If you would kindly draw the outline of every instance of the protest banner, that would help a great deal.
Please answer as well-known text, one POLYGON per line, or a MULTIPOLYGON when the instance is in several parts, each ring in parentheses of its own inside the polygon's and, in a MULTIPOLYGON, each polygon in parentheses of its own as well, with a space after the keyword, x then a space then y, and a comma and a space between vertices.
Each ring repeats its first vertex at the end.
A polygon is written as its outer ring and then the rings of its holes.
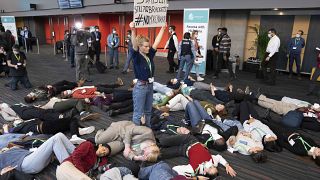
MULTIPOLYGON (((197 40, 200 48, 200 52, 201 56, 199 57, 198 58, 199 74, 205 74, 206 70, 206 66, 207 48, 208 31, 209 15, 209 9, 184 9, 184 32, 190 32, 191 35, 193 30, 197 30, 198 32, 198 36, 197 40)), ((195 67, 194 65, 191 72, 195 74, 195 67)))
POLYGON ((133 19, 136 28, 151 27, 160 27, 166 24, 166 17, 168 6, 167 0, 134 0, 134 15, 133 19))

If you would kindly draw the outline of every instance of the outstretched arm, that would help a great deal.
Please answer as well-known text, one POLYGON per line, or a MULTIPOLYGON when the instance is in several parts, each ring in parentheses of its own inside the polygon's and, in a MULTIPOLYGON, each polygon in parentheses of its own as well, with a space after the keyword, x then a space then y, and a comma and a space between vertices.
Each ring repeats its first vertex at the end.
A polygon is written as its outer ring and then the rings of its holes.
POLYGON ((131 40, 133 48, 135 51, 138 51, 138 45, 136 41, 136 31, 134 22, 131 22, 129 25, 131 29, 132 33, 131 34, 131 40))
POLYGON ((154 43, 152 47, 152 48, 156 50, 159 44, 160 43, 164 33, 167 26, 167 24, 166 24, 163 26, 162 27, 156 38, 154 43))

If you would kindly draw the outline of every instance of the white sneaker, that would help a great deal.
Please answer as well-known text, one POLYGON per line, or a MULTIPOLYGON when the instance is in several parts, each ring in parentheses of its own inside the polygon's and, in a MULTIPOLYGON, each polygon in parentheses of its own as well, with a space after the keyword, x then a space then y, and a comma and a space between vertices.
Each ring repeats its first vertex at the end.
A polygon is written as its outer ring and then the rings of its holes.
POLYGON ((83 128, 79 128, 79 135, 83 135, 90 134, 93 132, 94 132, 95 128, 94 126, 90 126, 90 127, 83 128))
POLYGON ((86 141, 85 139, 80 138, 76 135, 72 135, 71 139, 70 140, 71 143, 74 144, 80 144, 86 141))
POLYGON ((197 77, 197 81, 203 81, 205 79, 199 76, 197 77))

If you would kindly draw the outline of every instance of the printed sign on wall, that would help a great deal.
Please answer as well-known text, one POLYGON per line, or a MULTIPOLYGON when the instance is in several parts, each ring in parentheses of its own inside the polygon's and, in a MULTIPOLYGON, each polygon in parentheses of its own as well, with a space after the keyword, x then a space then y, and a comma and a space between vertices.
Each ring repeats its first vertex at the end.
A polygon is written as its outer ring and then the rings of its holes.
POLYGON ((5 30, 10 30, 15 39, 15 43, 18 44, 17 27, 16 29, 15 17, 13 16, 1 16, 1 20, 3 27, 4 25, 5 30))
POLYGON ((134 0, 134 20, 135 26, 136 28, 151 27, 160 27, 166 24, 166 17, 168 6, 167 0, 134 0))
POLYGON ((198 57, 197 56, 198 60, 193 67, 191 72, 195 73, 195 67, 199 67, 199 73, 201 74, 205 74, 206 68, 207 47, 208 32, 209 14, 209 9, 184 9, 184 32, 190 32, 191 35, 194 30, 198 30, 198 36, 196 40, 198 43, 200 51, 200 53, 198 57))

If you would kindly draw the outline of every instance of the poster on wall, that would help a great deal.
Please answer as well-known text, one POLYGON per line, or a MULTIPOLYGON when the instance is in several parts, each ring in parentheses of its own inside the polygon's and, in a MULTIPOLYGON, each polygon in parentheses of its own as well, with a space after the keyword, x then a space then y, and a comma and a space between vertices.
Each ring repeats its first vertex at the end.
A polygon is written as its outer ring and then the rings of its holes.
POLYGON ((3 27, 4 25, 5 30, 10 30, 15 39, 15 43, 18 44, 17 27, 16 29, 15 17, 13 16, 1 16, 1 20, 3 27))
MULTIPOLYGON (((184 9, 184 33, 189 31, 191 35, 194 30, 198 30, 198 35, 197 40, 200 50, 197 63, 196 63, 199 69, 199 74, 203 74, 203 76, 206 72, 206 67, 207 47, 208 32, 209 14, 209 9, 204 8, 200 9, 184 9)), ((191 72, 195 73, 195 67, 194 65, 191 72)))
POLYGON ((166 18, 168 6, 168 1, 166 0, 134 0, 134 14, 133 19, 136 28, 153 27, 162 27, 166 22, 166 18))

